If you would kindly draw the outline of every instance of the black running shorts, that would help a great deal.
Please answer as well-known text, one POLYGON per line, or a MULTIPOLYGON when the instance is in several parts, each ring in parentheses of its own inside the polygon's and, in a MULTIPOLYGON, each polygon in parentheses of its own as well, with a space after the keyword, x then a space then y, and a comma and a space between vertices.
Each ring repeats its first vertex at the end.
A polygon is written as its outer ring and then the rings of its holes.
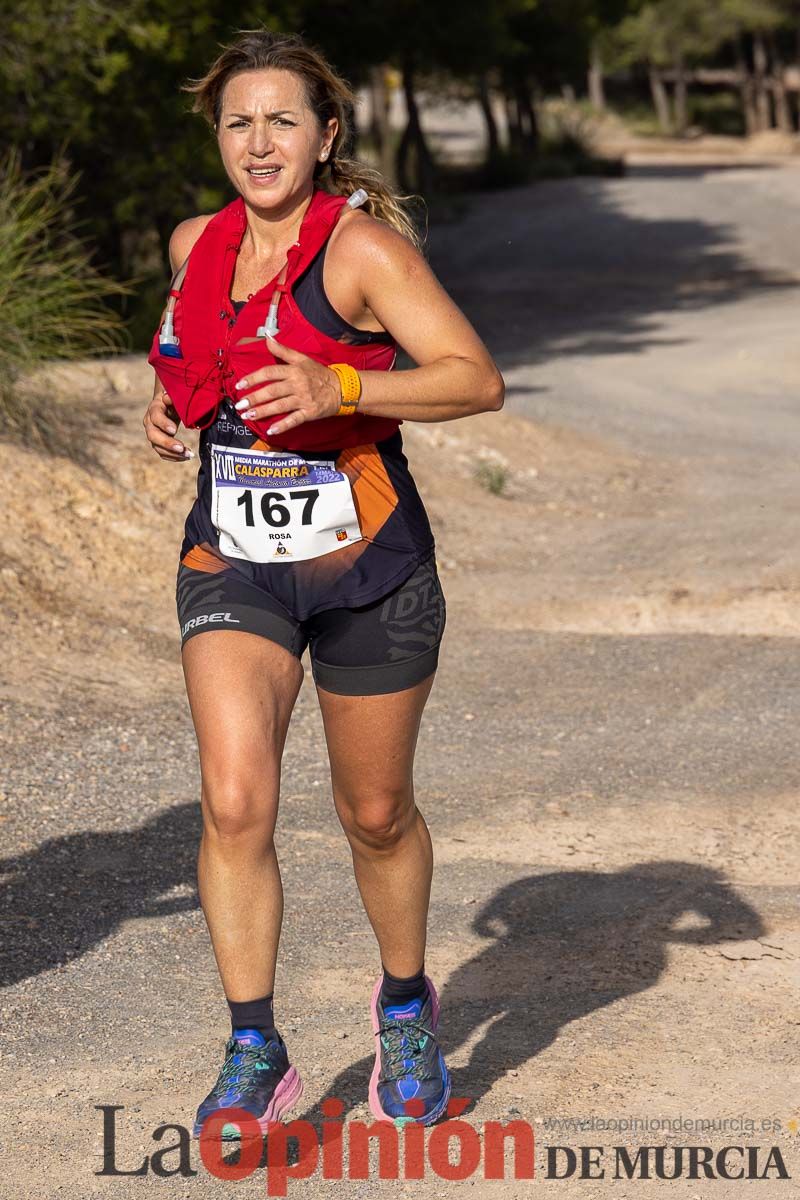
POLYGON ((243 631, 266 637, 300 658, 308 645, 315 682, 326 691, 346 695, 373 695, 391 693, 413 687, 435 671, 446 618, 446 606, 433 556, 420 564, 405 581, 376 601, 356 607, 327 609, 299 621, 276 598, 231 567, 211 574, 180 564, 177 581, 177 601, 182 643, 194 636, 216 630, 243 631))

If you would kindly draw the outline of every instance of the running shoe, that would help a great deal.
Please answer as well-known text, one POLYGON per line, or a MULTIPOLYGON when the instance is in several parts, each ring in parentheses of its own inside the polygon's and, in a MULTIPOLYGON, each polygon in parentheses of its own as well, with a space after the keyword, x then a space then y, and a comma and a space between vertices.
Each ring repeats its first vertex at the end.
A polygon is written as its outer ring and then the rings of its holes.
MULTIPOLYGON (((304 1087, 297 1070, 289 1064, 288 1053, 280 1034, 267 1042, 258 1030, 242 1029, 226 1043, 224 1062, 216 1083, 197 1111, 192 1135, 199 1137, 206 1118, 223 1108, 238 1107, 253 1114, 263 1132, 267 1132, 268 1125, 279 1120, 301 1096, 304 1087)), ((223 1125, 220 1137, 225 1140, 238 1139, 239 1131, 235 1124, 223 1125)))
POLYGON ((375 984, 371 1004, 372 1026, 377 1039, 375 1062, 370 1082, 369 1101, 372 1113, 378 1120, 389 1120, 398 1125, 410 1120, 427 1126, 445 1114, 451 1090, 451 1079, 436 1038, 439 1015, 439 1001, 433 982, 425 975, 429 995, 423 1000, 418 999, 397 1005, 383 1005, 381 1001, 382 978, 375 984), (424 1108, 421 1116, 408 1116, 404 1104, 411 1099, 423 1101, 424 1108))

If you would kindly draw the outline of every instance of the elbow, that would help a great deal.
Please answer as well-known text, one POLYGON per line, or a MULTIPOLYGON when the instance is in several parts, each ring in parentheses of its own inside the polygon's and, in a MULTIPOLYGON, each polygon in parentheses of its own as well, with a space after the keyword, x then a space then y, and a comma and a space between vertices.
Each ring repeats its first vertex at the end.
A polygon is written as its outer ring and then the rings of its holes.
POLYGON ((505 385, 503 377, 496 369, 488 383, 485 393, 485 411, 498 411, 502 409, 504 405, 505 391, 505 385))

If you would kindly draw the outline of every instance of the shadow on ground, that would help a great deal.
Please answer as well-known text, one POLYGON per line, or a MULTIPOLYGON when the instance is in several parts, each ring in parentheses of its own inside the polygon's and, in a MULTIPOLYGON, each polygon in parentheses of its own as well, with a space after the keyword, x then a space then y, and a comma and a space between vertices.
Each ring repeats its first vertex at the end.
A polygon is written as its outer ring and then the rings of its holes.
MULTIPOLYGON (((454 1071, 453 1094, 475 1101, 499 1079, 545 1049, 565 1025, 615 1001, 653 987, 665 968, 668 946, 756 938, 765 932, 761 919, 712 869, 685 862, 640 863, 620 872, 559 872, 522 878, 501 889, 476 916, 472 930, 490 943, 455 971, 440 993, 443 1015, 441 1042, 447 1056, 466 1044, 482 1026, 489 1025, 473 1047, 467 1065, 454 1071)), ((132 831, 77 834, 49 840, 32 852, 2 861, 2 908, 7 935, 0 979, 5 986, 79 957, 111 935, 121 922, 130 918, 164 916, 199 907, 195 887, 196 853, 200 824, 197 804, 177 806, 132 831)), ((374 1059, 368 1057, 344 1068, 327 1092, 350 1107, 364 1102, 374 1059)))
MULTIPOLYGON (((440 993, 442 1011, 441 1044, 446 1058, 465 1045, 484 1024, 492 1022, 473 1047, 467 1065, 453 1070, 453 1095, 470 1099, 468 1111, 497 1081, 547 1048, 565 1025, 614 1002, 654 987, 665 968, 670 944, 709 945, 720 941, 757 938, 766 931, 757 912, 740 898, 715 870, 686 862, 652 862, 609 873, 587 871, 559 872, 522 878, 501 889, 477 915, 472 929, 480 936, 491 939, 486 948, 455 970, 440 993)), ((332 1083, 325 1098, 339 1098, 349 1108, 365 1101, 374 1059, 369 1056, 345 1068, 332 1083)), ((305 1120, 318 1120, 316 1109, 303 1114, 305 1120)))
POLYGON ((134 830, 81 833, 50 839, 28 853, 0 861, 0 909, 5 915, 0 922, 4 934, 0 970, 0 985, 6 986, 79 958, 112 934, 126 918, 161 917, 197 908, 196 879, 197 848, 201 830, 199 805, 187 804, 170 809, 134 830), (170 897, 168 893, 179 888, 183 894, 170 897))
POLYGON ((665 338, 664 314, 730 304, 759 292, 798 291, 800 278, 790 271, 768 268, 741 252, 736 227, 717 220, 650 218, 642 213, 649 205, 658 210, 658 198, 640 189, 686 185, 688 203, 697 178, 718 168, 699 164, 672 167, 654 165, 634 169, 640 213, 631 212, 630 179, 618 181, 590 179, 558 181, 470 198, 467 215, 455 225, 435 227, 431 236, 431 262, 442 281, 504 367, 538 361, 554 351, 593 355, 645 352, 650 346, 681 344, 681 339, 665 338))

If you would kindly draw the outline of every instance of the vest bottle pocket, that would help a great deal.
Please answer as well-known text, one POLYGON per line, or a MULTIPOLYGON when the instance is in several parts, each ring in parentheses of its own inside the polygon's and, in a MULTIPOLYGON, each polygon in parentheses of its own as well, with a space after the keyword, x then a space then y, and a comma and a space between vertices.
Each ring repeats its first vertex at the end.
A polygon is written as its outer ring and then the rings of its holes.
POLYGON ((148 361, 155 371, 171 402, 182 422, 188 427, 205 427, 201 422, 210 414, 215 414, 220 400, 217 380, 205 382, 180 359, 167 355, 151 352, 148 361))

